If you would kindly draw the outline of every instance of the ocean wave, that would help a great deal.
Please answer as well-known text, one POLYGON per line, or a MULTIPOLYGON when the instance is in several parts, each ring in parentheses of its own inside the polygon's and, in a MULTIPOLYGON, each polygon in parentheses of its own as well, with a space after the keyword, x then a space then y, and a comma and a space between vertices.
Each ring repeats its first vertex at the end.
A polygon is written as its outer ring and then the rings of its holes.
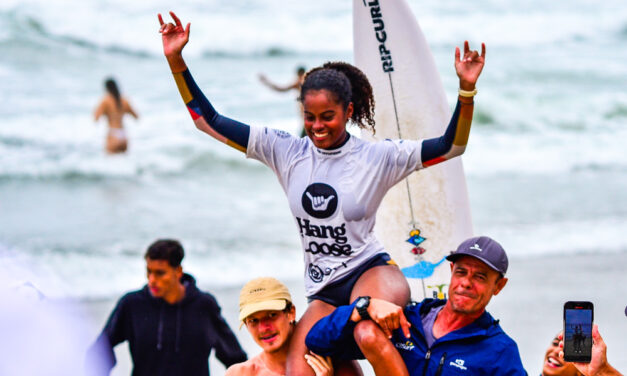
MULTIPOLYGON (((0 253, 0 262, 3 266, 4 276, 19 281, 27 281, 37 287, 46 296, 54 299, 65 298, 74 298, 107 299, 119 297, 124 291, 141 288, 146 282, 143 255, 148 244, 140 244, 127 241, 113 246, 91 246, 89 251, 85 251, 78 247, 59 246, 42 249, 29 248, 0 253)), ((249 252, 234 249, 227 251, 205 242, 182 239, 186 250, 186 257, 183 263, 186 271, 195 276, 200 284, 211 284, 217 287, 238 287, 254 276, 271 274, 282 280, 296 280, 301 277, 302 267, 301 255, 297 252, 289 252, 284 248, 279 250, 256 246, 254 258, 249 252), (214 249, 214 252, 201 252, 195 248, 196 243, 205 249, 214 249)))
POLYGON ((612 163, 599 163, 593 162, 587 163, 577 164, 571 167, 571 171, 574 173, 587 172, 585 171, 594 172, 615 173, 619 174, 623 174, 627 173, 627 163, 622 164, 618 161, 612 163))
POLYGON ((604 117, 609 120, 621 119, 627 117, 627 104, 617 104, 605 112, 604 117))
POLYGON ((495 118, 492 114, 492 113, 486 110, 482 109, 477 109, 473 114, 473 123, 477 124, 479 126, 490 126, 495 124, 496 122, 495 118))
POLYGON ((111 54, 118 54, 144 58, 157 56, 146 50, 140 50, 134 49, 121 45, 102 45, 86 38, 53 33, 47 28, 42 21, 32 16, 26 15, 21 15, 14 12, 4 13, 0 12, 0 17, 8 17, 9 31, 3 38, 0 38, 0 46, 18 48, 22 50, 29 48, 35 50, 45 47, 54 48, 77 48, 92 51, 103 52, 111 54))
MULTIPOLYGON (((0 35, 0 46, 7 48, 38 51, 43 48, 54 48, 57 54, 59 49, 76 49, 113 55, 119 55, 140 58, 163 59, 160 51, 145 49, 118 43, 108 43, 91 39, 87 36, 82 34, 71 35, 52 32, 41 20, 29 15, 20 15, 14 12, 6 13, 0 12, 0 17, 8 17, 9 31, 4 35, 0 35)), ((317 50, 313 52, 303 52, 293 48, 282 46, 268 46, 259 46, 259 49, 243 50, 235 47, 231 48, 226 47, 215 49, 205 49, 199 54, 203 58, 252 59, 258 58, 299 56, 310 57, 329 56, 332 52, 317 50)))
POLYGON ((611 254, 627 254, 627 241, 623 235, 623 230, 626 223, 624 218, 608 218, 589 220, 570 220, 554 221, 547 223, 540 222, 527 224, 491 225, 487 232, 491 234, 503 244, 511 257, 520 258, 530 258, 543 257, 547 255, 596 254, 600 253, 611 254))
MULTIPOLYGON (((106 180, 127 180, 132 181, 145 178, 156 178, 163 179, 179 177, 190 175, 200 175, 209 176, 227 171, 238 174, 250 174, 260 170, 259 166, 243 158, 237 158, 210 150, 200 150, 182 147, 175 147, 164 150, 160 153, 151 150, 145 155, 136 154, 115 156, 109 156, 98 152, 93 156, 93 150, 82 153, 74 151, 69 153, 48 150, 43 156, 41 151, 29 158, 21 156, 12 159, 22 159, 21 163, 2 162, 0 168, 0 182, 30 181, 79 182, 89 182, 94 183, 106 180)), ((18 139, 11 141, 14 146, 22 146, 26 141, 18 139)))
POLYGON ((269 47, 256 51, 246 51, 224 50, 206 50, 202 53, 202 57, 207 58, 227 58, 246 59, 264 57, 275 57, 296 56, 300 54, 296 51, 282 47, 269 47))
MULTIPOLYGON (((27 256, 13 257, 0 253, 0 261, 4 267, 4 275, 17 281, 27 281, 35 286, 48 297, 55 299, 115 299, 127 291, 141 288, 146 282, 143 256, 145 244, 135 244, 133 248, 123 252, 113 247, 87 253, 76 250, 34 252, 27 250, 20 250, 27 256)), ((240 286, 253 277, 270 274, 281 280, 301 282, 302 274, 302 256, 298 251, 285 249, 277 250, 256 247, 253 255, 248 251, 226 250, 211 252, 202 252, 189 241, 183 240, 187 255, 183 263, 186 271, 194 275, 200 285, 210 285, 214 288, 232 288, 240 286)), ((540 259, 552 256, 611 254, 627 255, 627 243, 606 238, 606 244, 600 247, 597 238, 591 238, 583 234, 579 236, 565 236, 565 231, 556 223, 555 233, 532 232, 533 242, 529 242, 529 237, 511 233, 504 229, 490 230, 491 234, 505 246, 511 259, 540 259)), ((208 248, 206 244, 202 244, 202 248, 208 248)))

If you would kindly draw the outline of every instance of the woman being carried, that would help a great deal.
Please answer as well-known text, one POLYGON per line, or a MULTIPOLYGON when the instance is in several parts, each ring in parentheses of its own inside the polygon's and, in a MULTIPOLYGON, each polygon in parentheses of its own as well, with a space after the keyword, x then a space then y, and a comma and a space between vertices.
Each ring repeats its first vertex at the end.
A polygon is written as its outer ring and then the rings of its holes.
MULTIPOLYGON (((312 325, 340 305, 345 305, 363 296, 376 297, 403 306, 409 301, 410 291, 406 279, 373 234, 376 212, 386 192, 393 186, 414 171, 460 155, 464 151, 472 117, 475 84, 484 65, 485 49, 483 45, 481 54, 470 50, 466 41, 462 60, 458 48, 455 55, 455 67, 460 80, 460 95, 452 118, 444 135, 435 139, 367 142, 350 135, 345 129, 349 120, 364 129, 374 130, 374 100, 371 87, 365 75, 358 68, 346 63, 327 63, 308 72, 299 94, 304 111, 304 126, 308 137, 297 138, 284 131, 249 126, 219 115, 195 83, 182 56, 182 51, 189 39, 190 23, 185 28, 173 12, 169 12, 175 23, 165 23, 159 14, 164 52, 181 95, 198 129, 262 162, 273 169, 285 191, 301 237, 305 262, 305 286, 310 304, 297 325, 291 341, 287 367, 287 375, 313 375, 303 356, 308 352, 303 340, 312 325)), ((385 359, 386 369, 375 369, 376 374, 403 375, 408 373, 400 356, 390 342, 388 347, 376 350, 385 359)), ((355 329, 355 337, 359 346, 366 346, 370 331, 379 330, 364 319, 355 329)), ((336 374, 341 374, 341 367, 336 367, 336 374)))

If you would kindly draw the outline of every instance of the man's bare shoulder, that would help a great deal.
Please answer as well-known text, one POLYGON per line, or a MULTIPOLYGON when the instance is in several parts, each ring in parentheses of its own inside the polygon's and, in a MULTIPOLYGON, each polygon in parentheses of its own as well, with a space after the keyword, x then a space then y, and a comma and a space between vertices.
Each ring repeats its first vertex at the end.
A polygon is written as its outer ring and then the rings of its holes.
POLYGON ((244 362, 233 365, 226 370, 225 376, 279 376, 279 374, 268 369, 261 358, 262 354, 260 354, 244 362))
POLYGON ((232 365, 226 370, 225 376, 251 376, 259 374, 259 368, 253 358, 244 362, 232 365))

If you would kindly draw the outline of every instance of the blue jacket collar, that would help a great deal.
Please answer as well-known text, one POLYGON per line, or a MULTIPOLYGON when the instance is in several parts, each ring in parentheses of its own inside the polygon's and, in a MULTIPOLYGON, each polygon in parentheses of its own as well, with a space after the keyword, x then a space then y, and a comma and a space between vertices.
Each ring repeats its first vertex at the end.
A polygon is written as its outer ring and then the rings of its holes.
MULTIPOLYGON (((491 337, 503 333, 498 320, 496 320, 486 311, 472 323, 464 327, 451 332, 436 340, 435 344, 445 341, 451 341, 473 337, 491 337)), ((426 299, 419 303, 414 302, 409 304, 405 310, 407 318, 412 325, 412 328, 418 331, 424 340, 424 331, 422 325, 422 316, 428 312, 433 308, 446 304, 447 300, 426 299)))

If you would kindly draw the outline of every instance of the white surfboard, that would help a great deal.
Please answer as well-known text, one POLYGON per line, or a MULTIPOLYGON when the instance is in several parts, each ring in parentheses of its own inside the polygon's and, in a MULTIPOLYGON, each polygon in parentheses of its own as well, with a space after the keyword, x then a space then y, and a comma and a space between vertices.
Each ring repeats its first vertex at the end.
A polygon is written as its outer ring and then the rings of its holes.
MULTIPOLYGON (((420 139, 442 136, 451 117, 451 105, 447 101, 442 83, 429 47, 412 11, 405 0, 353 0, 354 62, 368 77, 373 87, 376 104, 375 116, 377 133, 374 137, 368 132, 361 132, 364 138, 373 140, 392 139, 420 139)), ((375 230, 377 235, 410 282, 413 299, 419 301, 426 297, 445 298, 450 278, 450 267, 444 258, 465 239, 472 236, 472 225, 466 185, 461 158, 458 157, 412 174, 389 191, 378 211, 375 230)), ((453 56, 451 51, 451 70, 453 56)))

